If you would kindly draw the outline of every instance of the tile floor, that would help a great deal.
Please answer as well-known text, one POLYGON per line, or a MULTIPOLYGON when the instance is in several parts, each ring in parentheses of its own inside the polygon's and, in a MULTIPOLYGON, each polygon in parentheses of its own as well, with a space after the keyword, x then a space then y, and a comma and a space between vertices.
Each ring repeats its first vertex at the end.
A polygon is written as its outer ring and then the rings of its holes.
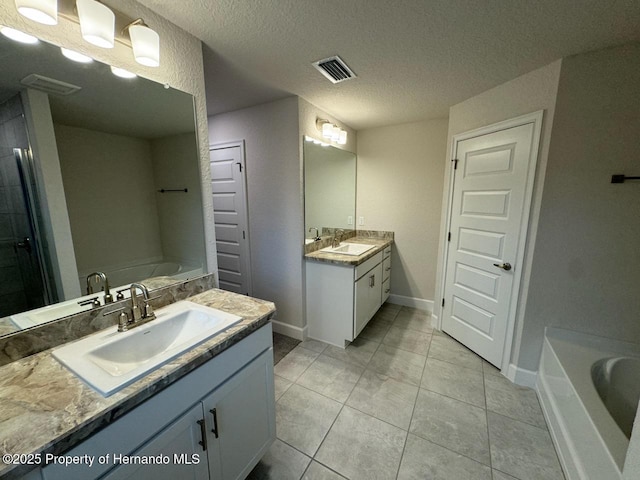
POLYGON ((431 330, 429 315, 418 310, 385 304, 355 342, 344 350, 312 340, 298 344, 275 365, 277 441, 250 475, 249 479, 308 480, 356 479, 539 480, 564 478, 534 390, 512 385, 492 366, 446 335, 431 330))

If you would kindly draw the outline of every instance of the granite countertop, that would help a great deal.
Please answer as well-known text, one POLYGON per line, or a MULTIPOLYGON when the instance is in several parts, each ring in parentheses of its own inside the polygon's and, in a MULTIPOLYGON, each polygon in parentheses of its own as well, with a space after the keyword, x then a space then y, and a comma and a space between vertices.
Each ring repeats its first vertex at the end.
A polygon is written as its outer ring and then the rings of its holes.
POLYGON ((393 238, 376 238, 358 235, 358 236, 349 238, 341 243, 355 243, 376 245, 376 247, 358 256, 326 252, 318 250, 305 255, 305 259, 319 262, 323 262, 348 266, 357 266, 375 255, 393 243, 393 238))
MULTIPOLYGON (((242 316, 242 321, 216 336, 173 360, 113 395, 105 397, 87 385, 58 362, 51 354, 52 348, 0 367, 0 454, 11 454, 52 453, 56 455, 62 454, 89 436, 123 415, 156 393, 230 347, 269 322, 275 311, 274 303, 216 289, 212 289, 188 298, 187 300, 242 316)), ((25 465, 7 465, 0 460, 0 477, 18 478, 36 466, 25 465)))

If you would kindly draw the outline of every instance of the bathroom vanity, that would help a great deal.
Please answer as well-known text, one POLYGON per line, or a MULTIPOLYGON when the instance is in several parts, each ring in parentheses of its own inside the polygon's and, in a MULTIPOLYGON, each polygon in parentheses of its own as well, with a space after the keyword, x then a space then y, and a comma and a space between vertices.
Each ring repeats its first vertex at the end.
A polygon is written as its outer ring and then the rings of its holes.
POLYGON ((389 238, 357 237, 347 239, 347 243, 375 245, 360 255, 349 255, 337 253, 337 249, 321 249, 305 255, 306 263, 306 299, 308 334, 310 338, 322 341, 342 348, 357 337, 390 294, 391 255, 393 239, 389 238))
POLYGON ((166 478, 227 479, 245 478, 275 440, 275 402, 274 398, 272 337, 270 319, 276 310, 272 303, 214 289, 191 297, 189 301, 243 316, 241 321, 112 395, 105 397, 88 386, 53 358, 51 349, 0 367, 0 386, 11 384, 11 388, 0 389, 0 404, 6 413, 0 437, 1 454, 22 454, 17 466, 0 463, 0 477, 34 479, 85 479, 166 478), (75 465, 44 464, 48 454, 57 458, 86 459, 75 465), (31 465, 24 464, 30 457, 31 465))

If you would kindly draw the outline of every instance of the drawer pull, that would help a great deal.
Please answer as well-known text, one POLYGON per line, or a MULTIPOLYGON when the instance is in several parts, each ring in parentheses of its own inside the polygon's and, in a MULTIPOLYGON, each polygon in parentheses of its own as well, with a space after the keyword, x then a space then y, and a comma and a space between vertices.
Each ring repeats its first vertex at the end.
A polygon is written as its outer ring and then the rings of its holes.
POLYGON ((219 438, 218 432, 217 417, 217 413, 216 408, 209 410, 213 417, 213 424, 212 433, 214 433, 215 438, 219 438))
POLYGON ((197 423, 200 427, 202 440, 198 442, 202 447, 204 452, 207 450, 207 441, 206 434, 207 436, 206 429, 205 421, 203 418, 202 420, 198 420, 197 423))
POLYGON ((385 293, 389 293, 390 292, 390 288, 387 288, 385 291, 385 293))
POLYGON ((388 267, 384 270, 386 271, 390 271, 391 269, 391 267, 388 267))

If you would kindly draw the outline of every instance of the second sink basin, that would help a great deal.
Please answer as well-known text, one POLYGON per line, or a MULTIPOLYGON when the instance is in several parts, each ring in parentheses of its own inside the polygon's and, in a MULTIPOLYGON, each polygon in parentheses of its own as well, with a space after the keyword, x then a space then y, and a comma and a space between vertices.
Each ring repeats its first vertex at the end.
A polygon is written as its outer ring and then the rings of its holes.
POLYGON ((239 316, 186 301, 180 301, 156 311, 157 319, 125 332, 118 332, 114 326, 52 351, 54 357, 104 396, 108 396, 130 384, 152 370, 157 368, 181 354, 242 320, 239 316))
POLYGON ((320 251, 324 252, 340 254, 351 255, 357 256, 362 254, 375 247, 375 245, 342 242, 338 247, 327 247, 320 250, 320 251))

